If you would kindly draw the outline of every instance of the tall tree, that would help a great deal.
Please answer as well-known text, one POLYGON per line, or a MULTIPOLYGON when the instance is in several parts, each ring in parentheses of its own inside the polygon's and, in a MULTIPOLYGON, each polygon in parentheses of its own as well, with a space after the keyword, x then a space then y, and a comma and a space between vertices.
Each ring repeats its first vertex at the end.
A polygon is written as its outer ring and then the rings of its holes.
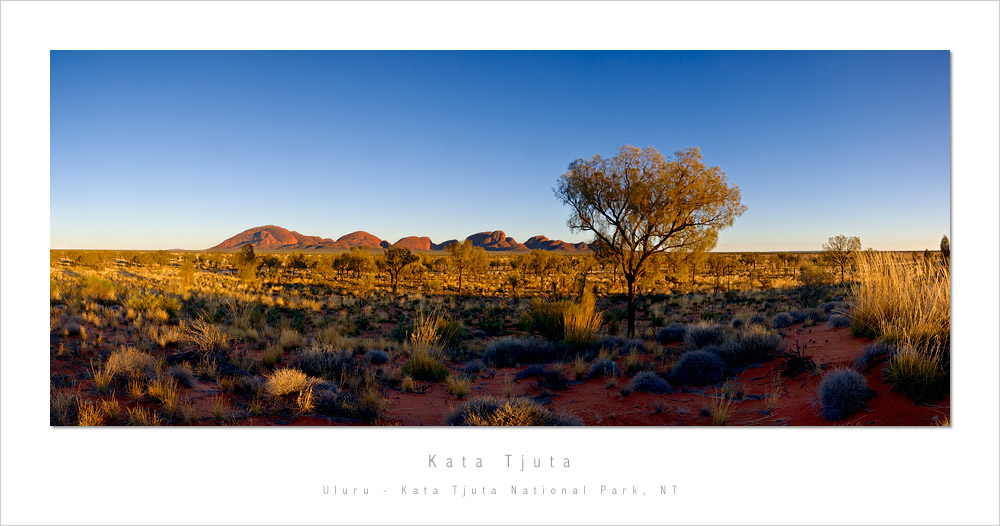
POLYGON ((950 264, 950 242, 948 236, 944 235, 940 242, 940 247, 941 255, 943 260, 946 265, 950 264))
POLYGON ((719 231, 731 225, 747 208, 740 203, 740 190, 734 185, 730 186, 724 172, 718 167, 706 167, 697 147, 676 152, 675 159, 668 160, 654 148, 642 149, 628 145, 620 148, 618 154, 610 158, 595 156, 589 160, 579 159, 570 164, 569 171, 562 175, 555 190, 556 196, 573 210, 567 224, 575 231, 589 231, 613 259, 626 281, 628 330, 629 337, 635 335, 635 284, 650 256, 660 252, 714 246, 719 231))
POLYGON ((824 257, 834 266, 839 267, 841 285, 845 285, 845 273, 846 269, 852 262, 855 255, 861 248, 860 238, 856 236, 851 236, 837 235, 828 239, 828 243, 823 243, 824 257))
POLYGON ((409 249, 400 247, 389 247, 377 258, 376 262, 379 268, 384 271, 389 275, 393 295, 397 292, 398 277, 401 271, 409 265, 419 260, 418 256, 412 253, 409 249))

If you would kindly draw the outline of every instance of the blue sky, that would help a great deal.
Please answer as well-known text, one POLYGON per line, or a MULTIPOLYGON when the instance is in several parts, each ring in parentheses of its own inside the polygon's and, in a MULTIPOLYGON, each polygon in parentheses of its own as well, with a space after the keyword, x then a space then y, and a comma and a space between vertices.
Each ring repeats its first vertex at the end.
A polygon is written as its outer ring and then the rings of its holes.
POLYGON ((865 247, 900 250, 934 248, 950 228, 950 58, 947 51, 857 52, 130 52, 52 51, 51 56, 51 248, 206 248, 250 227, 271 224, 332 239, 362 229, 391 242, 408 235, 428 235, 436 242, 498 228, 520 241, 539 234, 574 242, 589 240, 587 233, 571 233, 565 223, 569 213, 551 191, 571 160, 611 154, 623 145, 651 146, 666 154, 691 146, 699 147, 707 164, 720 167, 741 190, 748 211, 721 235, 716 250, 819 250, 822 243, 836 234, 859 235, 865 247))

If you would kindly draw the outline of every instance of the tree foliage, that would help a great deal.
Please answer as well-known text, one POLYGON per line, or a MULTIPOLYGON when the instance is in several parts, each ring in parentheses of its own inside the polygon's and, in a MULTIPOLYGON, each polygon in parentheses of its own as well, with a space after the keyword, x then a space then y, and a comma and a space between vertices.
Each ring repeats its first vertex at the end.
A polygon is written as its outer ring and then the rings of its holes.
POLYGON ((675 153, 675 158, 669 161, 654 148, 642 149, 626 145, 612 158, 595 156, 589 160, 579 159, 570 164, 569 171, 562 175, 555 190, 556 197, 573 209, 567 223, 573 231, 592 231, 599 246, 598 255, 612 259, 624 278, 628 288, 628 332, 631 337, 635 330, 635 284, 653 254, 666 251, 699 249, 705 251, 714 246, 719 231, 731 225, 747 208, 741 204, 739 187, 729 185, 725 173, 718 167, 706 167, 698 148, 689 148, 675 153))
POLYGON ((828 243, 823 243, 824 256, 832 265, 839 268, 841 285, 845 284, 845 271, 851 264, 856 253, 861 250, 861 245, 860 238, 856 236, 850 236, 839 235, 829 238, 828 243))
POLYGON ((447 246, 447 250, 448 254, 451 259, 451 266, 456 270, 458 277, 458 294, 461 295, 463 281, 463 277, 472 274, 476 274, 485 271, 489 265, 489 258, 484 248, 475 246, 470 240, 467 239, 461 243, 453 243, 447 246))
POLYGON ((388 274, 390 281, 393 295, 397 292, 398 279, 401 271, 409 265, 418 261, 419 257, 406 248, 396 247, 389 247, 377 258, 376 263, 379 268, 388 274))

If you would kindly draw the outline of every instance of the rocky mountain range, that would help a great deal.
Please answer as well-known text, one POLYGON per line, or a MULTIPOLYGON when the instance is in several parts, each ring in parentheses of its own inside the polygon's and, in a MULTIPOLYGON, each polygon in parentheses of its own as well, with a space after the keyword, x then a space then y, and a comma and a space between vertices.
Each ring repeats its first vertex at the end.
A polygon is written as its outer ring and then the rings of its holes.
MULTIPOLYGON (((434 251, 443 250, 449 245, 459 241, 454 239, 435 244, 428 236, 408 236, 391 243, 367 232, 359 231, 344 235, 337 239, 308 236, 273 225, 267 225, 249 229, 227 239, 208 250, 234 250, 248 244, 259 250, 294 250, 301 251, 324 250, 345 250, 355 247, 386 248, 393 246, 422 251, 434 251)), ((537 249, 555 251, 582 251, 589 250, 588 244, 583 242, 574 244, 558 240, 551 240, 541 235, 530 238, 523 244, 508 236, 501 230, 473 234, 465 238, 488 251, 523 251, 537 249)))

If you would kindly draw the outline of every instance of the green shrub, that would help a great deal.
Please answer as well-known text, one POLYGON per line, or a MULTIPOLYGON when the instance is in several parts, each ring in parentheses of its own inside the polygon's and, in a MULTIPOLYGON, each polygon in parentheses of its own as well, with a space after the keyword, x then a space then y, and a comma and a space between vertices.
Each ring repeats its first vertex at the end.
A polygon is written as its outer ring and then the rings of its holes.
POLYGON ((524 314, 522 325, 526 330, 534 332, 552 341, 562 340, 564 336, 564 320, 566 312, 574 304, 569 301, 549 301, 534 296, 530 302, 528 310, 524 314))
POLYGON ((436 357, 431 352, 415 352, 408 361, 402 368, 403 375, 412 377, 417 380, 437 382, 445 380, 449 374, 447 367, 436 357))
POLYGON ((938 351, 919 351, 911 347, 903 347, 887 360, 885 372, 886 377, 892 389, 903 394, 917 402, 929 402, 938 400, 948 392, 950 386, 948 376, 942 363, 942 353, 938 351))

